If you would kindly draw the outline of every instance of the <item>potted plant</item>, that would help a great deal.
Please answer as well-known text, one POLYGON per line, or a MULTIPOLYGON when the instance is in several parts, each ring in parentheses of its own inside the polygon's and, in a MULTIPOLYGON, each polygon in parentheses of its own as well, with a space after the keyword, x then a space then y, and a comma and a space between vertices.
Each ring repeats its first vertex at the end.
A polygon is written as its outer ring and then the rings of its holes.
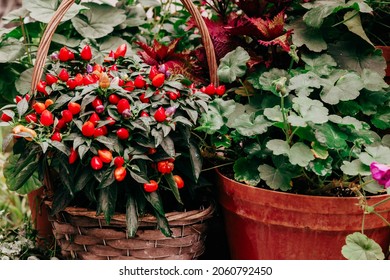
MULTIPOLYGON (((34 69, 31 62, 35 59, 35 53, 27 52, 27 63, 18 68, 19 59, 6 61, 4 66, 24 71, 17 77, 16 98, 1 108, 1 125, 12 127, 12 133, 4 140, 4 147, 13 142, 12 153, 6 164, 8 187, 15 192, 30 185, 32 179, 45 187, 46 195, 45 200, 53 217, 52 224, 64 257, 101 259, 122 258, 134 259, 163 258, 197 258, 204 250, 203 242, 205 226, 202 222, 208 219, 213 213, 213 206, 200 187, 206 183, 200 177, 202 162, 197 142, 191 131, 197 124, 199 116, 206 110, 210 97, 192 86, 190 81, 179 73, 172 72, 162 64, 151 66, 143 62, 141 56, 130 50, 126 42, 110 49, 113 38, 97 40, 105 35, 100 34, 93 40, 73 41, 73 46, 56 47, 52 44, 49 56, 37 57, 34 69), (43 61, 43 75, 38 74, 40 69, 37 65, 43 61), (25 78, 25 88, 20 85, 25 78), (37 84, 32 83, 38 77, 37 84)), ((119 20, 126 20, 125 13, 107 5, 88 3, 84 6, 71 5, 67 16, 94 10, 101 14, 104 9, 119 17, 111 25, 115 28, 119 20)), ((38 51, 50 46, 50 40, 46 44, 40 43, 38 51)), ((82 17, 71 22, 76 28, 78 21, 87 19, 82 17)), ((31 4, 29 13, 39 9, 31 4)), ((1 47, 7 47, 8 37, 1 47)), ((80 35, 90 37, 77 29, 80 35)), ((160 50, 168 47, 158 45, 160 50)))
MULTIPOLYGON (((388 165, 390 156, 389 137, 385 131, 390 125, 386 118, 390 101, 389 88, 383 79, 383 60, 365 40, 356 23, 353 28, 347 21, 351 13, 368 11, 369 7, 363 2, 351 1, 344 4, 339 1, 302 1, 301 5, 293 1, 263 1, 265 9, 250 15, 242 14, 252 1, 237 1, 242 12, 220 16, 218 22, 209 21, 210 34, 221 34, 225 44, 220 44, 223 55, 218 70, 220 81, 231 84, 223 98, 212 101, 206 114, 202 115, 200 131, 207 133, 202 153, 213 158, 213 165, 218 166, 219 201, 224 211, 227 234, 233 259, 343 259, 341 249, 348 235, 357 245, 357 251, 369 258, 384 258, 389 248, 389 199, 384 187, 371 178, 370 166, 373 162, 388 165), (360 237, 349 235, 358 231, 363 232, 379 243, 382 249, 367 242, 363 246, 360 237)), ((346 253, 347 258, 357 257, 346 253)))

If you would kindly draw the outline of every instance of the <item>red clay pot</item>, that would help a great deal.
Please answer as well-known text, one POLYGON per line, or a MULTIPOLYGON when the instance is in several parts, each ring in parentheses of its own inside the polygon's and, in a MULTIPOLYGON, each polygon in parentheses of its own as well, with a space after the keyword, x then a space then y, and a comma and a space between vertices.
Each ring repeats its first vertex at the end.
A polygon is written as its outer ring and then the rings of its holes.
POLYGON ((387 63, 387 67, 385 71, 386 72, 385 77, 386 75, 385 79, 388 84, 390 84, 390 46, 377 46, 375 47, 382 50, 382 54, 385 59, 386 63, 387 63))
MULTIPOLYGON (((347 235, 361 230, 362 224, 362 211, 357 204, 357 198, 345 198, 298 195, 252 187, 232 180, 217 172, 218 179, 219 201, 222 207, 228 241, 232 259, 265 259, 306 260, 310 259, 319 260, 330 260, 344 259, 341 253, 341 249, 344 244, 347 235)), ((379 243, 386 254, 389 250, 390 236, 390 227, 375 215, 366 215, 365 222, 365 234, 372 238, 379 243)), ((390 218, 390 201, 376 208, 388 221, 390 218)), ((370 205, 382 200, 389 195, 370 197, 370 205)))
POLYGON ((31 216, 34 227, 37 231, 37 241, 38 245, 43 246, 48 246, 53 239, 52 227, 49 220, 48 211, 46 205, 42 202, 43 192, 43 187, 38 189, 31 192, 27 195, 29 204, 31 211, 31 216))

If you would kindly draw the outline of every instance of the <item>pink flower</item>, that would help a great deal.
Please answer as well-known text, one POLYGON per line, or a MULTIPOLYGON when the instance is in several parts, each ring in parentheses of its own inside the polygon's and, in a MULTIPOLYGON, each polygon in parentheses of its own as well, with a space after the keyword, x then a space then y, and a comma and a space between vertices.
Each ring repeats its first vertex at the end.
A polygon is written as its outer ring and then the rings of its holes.
POLYGON ((370 165, 370 168, 373 179, 375 179, 379 184, 384 186, 386 188, 390 188, 390 166, 382 164, 376 162, 372 162, 370 165))

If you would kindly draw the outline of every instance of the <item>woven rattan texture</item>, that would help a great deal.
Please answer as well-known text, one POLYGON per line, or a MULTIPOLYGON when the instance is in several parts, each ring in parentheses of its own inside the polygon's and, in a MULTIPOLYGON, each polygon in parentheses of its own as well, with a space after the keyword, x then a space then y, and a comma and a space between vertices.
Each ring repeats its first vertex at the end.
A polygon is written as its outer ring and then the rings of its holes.
MULTIPOLYGON (((68 259, 111 260, 165 260, 169 259, 182 260, 196 259, 204 252, 207 227, 207 221, 212 215, 215 210, 212 204, 208 208, 184 212, 177 212, 167 213, 167 217, 172 231, 172 237, 165 237, 157 227, 156 219, 152 216, 145 216, 140 221, 140 225, 135 238, 129 238, 126 231, 125 214, 120 214, 114 215, 108 226, 103 216, 96 216, 95 212, 82 208, 68 207, 52 220, 53 232, 57 243, 60 247, 62 256, 68 259)), ((50 202, 46 203, 50 206, 50 202)))

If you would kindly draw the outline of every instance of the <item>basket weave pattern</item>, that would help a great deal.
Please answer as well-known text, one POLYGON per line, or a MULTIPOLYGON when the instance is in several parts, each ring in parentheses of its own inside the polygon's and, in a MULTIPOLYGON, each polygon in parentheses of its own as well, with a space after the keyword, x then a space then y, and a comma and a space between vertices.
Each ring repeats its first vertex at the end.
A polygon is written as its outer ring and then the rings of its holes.
MULTIPOLYGON (((207 225, 206 221, 212 216, 214 209, 212 204, 208 208, 183 212, 175 212, 167 213, 167 217, 172 231, 172 237, 165 237, 157 227, 156 218, 150 215, 141 218, 140 225, 135 238, 129 238, 126 229, 126 218, 125 214, 115 214, 108 226, 103 216, 96 216, 96 212, 84 208, 74 207, 68 207, 57 216, 51 220, 54 236, 61 249, 61 253, 64 258, 75 259, 104 260, 165 260, 169 259, 184 260, 196 259, 205 251, 204 242, 206 235, 207 225)), ((50 208, 51 202, 46 202, 50 208)))
MULTIPOLYGON (((165 237, 158 228, 156 220, 153 216, 145 216, 140 219, 136 238, 129 238, 126 229, 126 214, 117 214, 113 216, 108 226, 103 216, 96 216, 96 212, 88 209, 75 207, 68 207, 51 219, 54 236, 64 258, 97 260, 116 259, 195 259, 205 251, 204 242, 207 225, 205 221, 211 217, 214 211, 212 203, 208 208, 184 212, 174 212, 166 214, 173 237, 165 237)), ((74 0, 63 0, 49 22, 43 35, 39 46, 33 73, 30 93, 35 93, 38 82, 42 76, 45 62, 53 34, 63 17, 74 2, 74 0)), ((208 30, 198 10, 190 0, 181 0, 185 8, 190 12, 198 26, 206 53, 211 82, 218 86, 217 65, 214 50, 208 30)), ((49 172, 44 177, 47 195, 51 197, 53 190, 49 172)), ((46 201, 46 205, 50 208, 52 202, 46 201)))

